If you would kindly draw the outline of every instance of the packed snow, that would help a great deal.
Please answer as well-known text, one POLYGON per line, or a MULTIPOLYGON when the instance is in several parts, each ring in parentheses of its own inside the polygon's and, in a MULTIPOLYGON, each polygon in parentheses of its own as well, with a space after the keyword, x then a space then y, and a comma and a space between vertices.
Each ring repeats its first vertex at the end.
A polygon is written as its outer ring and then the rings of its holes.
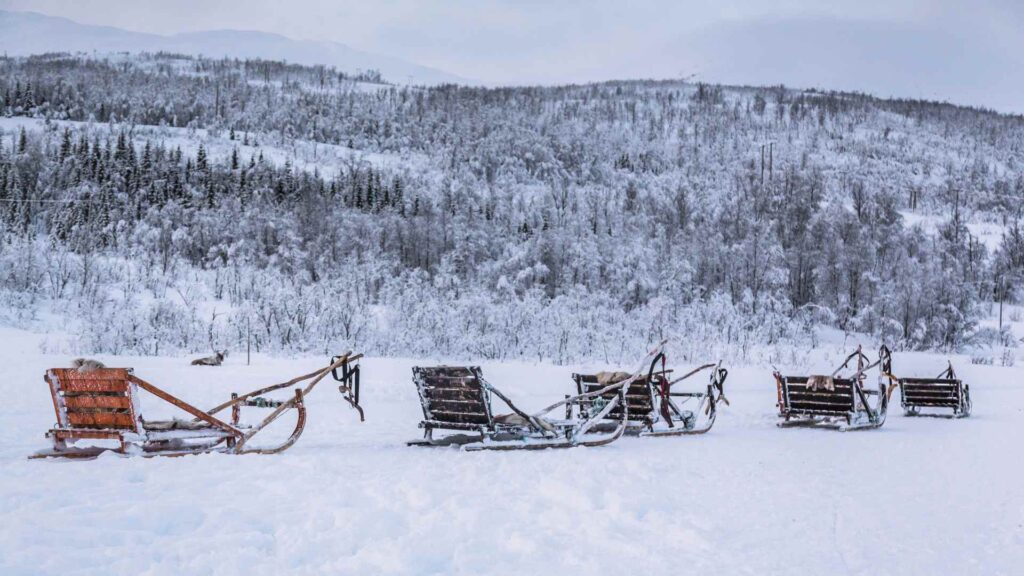
MULTIPOLYGON (((0 363, 7 367, 0 389, 6 401, 0 409, 0 575, 145 574, 510 574, 660 574, 684 572, 707 574, 1017 574, 1024 560, 1024 499, 1016 448, 1024 438, 1024 369, 972 364, 966 356, 951 357, 958 372, 971 386, 975 413, 966 420, 903 417, 896 393, 887 423, 879 431, 849 432, 776 428, 775 390, 769 366, 731 366, 725 392, 730 402, 708 435, 682 438, 624 438, 606 447, 507 453, 479 453, 406 447, 403 442, 419 437, 420 406, 410 376, 413 364, 464 363, 465 359, 364 359, 363 364, 363 424, 327 380, 308 397, 309 418, 305 434, 293 448, 278 456, 201 455, 178 458, 125 458, 110 453, 90 461, 30 460, 26 456, 49 445, 43 434, 54 422, 53 408, 42 377, 46 368, 69 365, 71 357, 39 353, 42 336, 6 328, 0 331, 0 363)), ((109 366, 133 366, 136 374, 199 406, 212 407, 230 394, 281 381, 324 365, 327 359, 254 356, 250 365, 236 352, 219 368, 189 366, 187 357, 97 357, 109 366)), ((527 409, 538 408, 572 391, 570 372, 607 366, 483 362, 484 375, 527 409)), ((893 368, 903 376, 935 376, 945 367, 946 356, 897 352, 893 368)), ((827 345, 809 355, 806 365, 779 365, 784 372, 828 371, 843 357, 839 346, 827 345)), ((142 410, 149 418, 173 415, 158 401, 146 396, 142 410)), ((282 418, 274 432, 286 435, 293 421, 282 418)), ((252 407, 242 419, 260 416, 252 407)))

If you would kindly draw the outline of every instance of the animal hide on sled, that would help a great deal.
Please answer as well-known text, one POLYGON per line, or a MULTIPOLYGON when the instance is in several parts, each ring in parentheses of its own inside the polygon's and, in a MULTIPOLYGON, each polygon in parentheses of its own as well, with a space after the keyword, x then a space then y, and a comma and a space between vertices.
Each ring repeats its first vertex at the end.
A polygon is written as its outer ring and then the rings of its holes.
POLYGON ((817 391, 821 390, 830 391, 835 391, 835 385, 833 377, 821 375, 813 375, 808 378, 807 385, 808 389, 812 391, 817 391))
POLYGON ((106 368, 104 364, 94 359, 78 358, 71 361, 71 367, 75 369, 80 373, 90 373, 100 369, 106 368))
POLYGON ((603 372, 599 372, 595 375, 599 385, 606 386, 615 383, 621 382, 631 377, 632 374, 625 372, 616 372, 607 371, 603 372))

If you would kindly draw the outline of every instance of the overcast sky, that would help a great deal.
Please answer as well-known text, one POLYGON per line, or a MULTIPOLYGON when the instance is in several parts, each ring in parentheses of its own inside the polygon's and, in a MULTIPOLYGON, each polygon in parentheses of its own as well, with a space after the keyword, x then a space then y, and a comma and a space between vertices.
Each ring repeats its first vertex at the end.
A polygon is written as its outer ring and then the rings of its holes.
POLYGON ((375 0, 0 0, 0 8, 41 12, 82 22, 162 34, 215 29, 243 29, 275 32, 295 38, 341 42, 363 50, 395 56, 489 83, 559 83, 624 78, 694 77, 700 80, 863 90, 881 95, 927 97, 1024 113, 1024 0, 863 0, 859 1, 807 0, 610 1, 606 0, 375 0))

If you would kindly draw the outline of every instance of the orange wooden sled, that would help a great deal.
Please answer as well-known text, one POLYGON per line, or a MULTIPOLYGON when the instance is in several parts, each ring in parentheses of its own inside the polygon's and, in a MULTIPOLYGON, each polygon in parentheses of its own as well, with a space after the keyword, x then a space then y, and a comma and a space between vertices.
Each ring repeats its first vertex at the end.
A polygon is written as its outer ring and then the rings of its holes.
POLYGON ((47 371, 45 378, 50 387, 57 423, 46 435, 53 441, 52 449, 38 452, 29 458, 62 457, 93 458, 106 451, 129 455, 158 456, 174 456, 215 452, 234 454, 273 454, 282 452, 292 446, 303 432, 306 420, 305 398, 328 373, 343 381, 340 388, 346 400, 362 413, 358 403, 358 393, 350 393, 358 384, 358 361, 362 355, 349 352, 333 359, 329 366, 281 384, 265 387, 243 395, 232 394, 232 399, 208 411, 204 411, 135 376, 129 368, 103 368, 84 373, 72 368, 55 368, 47 371), (268 447, 250 447, 249 440, 290 409, 296 411, 296 425, 290 436, 279 445, 268 447), (149 421, 142 417, 139 401, 140 390, 149 393, 191 415, 192 419, 149 421), (239 420, 242 406, 274 409, 256 425, 244 425, 239 420), (260 395, 307 381, 305 388, 295 388, 293 397, 283 401, 269 400, 260 395), (81 440, 107 440, 110 446, 75 447, 74 443, 81 440), (215 415, 231 407, 231 417, 227 422, 215 415), (339 367, 344 375, 338 378, 339 367))

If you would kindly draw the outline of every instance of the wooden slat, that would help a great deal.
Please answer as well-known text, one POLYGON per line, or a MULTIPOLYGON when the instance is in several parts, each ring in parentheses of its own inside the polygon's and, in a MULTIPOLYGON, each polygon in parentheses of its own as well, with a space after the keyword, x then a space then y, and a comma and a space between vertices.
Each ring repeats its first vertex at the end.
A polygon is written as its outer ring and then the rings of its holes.
POLYGON ((475 413, 468 413, 452 411, 435 410, 431 410, 431 415, 433 416, 433 420, 443 422, 473 423, 478 424, 488 424, 488 420, 485 414, 475 413))
POLYGON ((55 368, 48 370, 55 374, 58 378, 70 380, 95 380, 126 379, 129 373, 129 369, 121 368, 107 368, 83 372, 79 372, 78 369, 70 368, 55 368))
POLYGON ((65 429, 54 429, 49 431, 50 434, 58 438, 69 439, 120 439, 122 436, 122 432, 117 432, 101 430, 97 430, 75 429, 71 430, 65 429))
POLYGON ((911 385, 909 386, 904 386, 904 391, 908 393, 936 393, 953 394, 957 393, 959 389, 955 387, 947 387, 911 385))
POLYGON ((840 407, 846 409, 850 409, 854 404, 852 400, 848 399, 840 401, 823 399, 819 400, 813 399, 791 399, 789 401, 789 406, 825 406, 840 407))
POLYGON ((803 384, 788 385, 788 388, 792 391, 823 392, 833 392, 848 393, 852 390, 852 386, 848 385, 837 385, 831 390, 821 387, 814 389, 803 384))
POLYGON ((913 406, 923 406, 946 407, 957 407, 961 404, 957 400, 953 399, 946 401, 908 401, 904 403, 913 406))
MULTIPOLYGON (((649 388, 645 382, 631 384, 627 390, 627 395, 647 395, 649 388)), ((589 393, 601 390, 612 384, 607 384, 603 385, 599 384, 589 384, 585 386, 585 392, 589 393)), ((615 388, 607 393, 613 396, 618 393, 618 388, 615 388)))
POLYGON ((476 401, 464 401, 454 400, 450 401, 442 400, 432 400, 429 404, 430 413, 447 412, 468 413, 481 415, 486 417, 486 411, 485 406, 482 402, 476 401))
POLYGON ((128 385, 125 380, 109 379, 60 379, 60 389, 66 393, 84 392, 86 393, 93 392, 127 392, 128 385))
POLYGON ((69 410, 76 410, 102 408, 109 409, 130 409, 131 403, 129 398, 124 395, 68 395, 64 397, 64 402, 69 410))
POLYGON ((823 388, 813 389, 803 386, 791 386, 787 388, 790 394, 816 394, 837 395, 850 396, 853 392, 853 388, 847 387, 836 388, 832 390, 825 389, 823 388))
POLYGON ((68 421, 72 426, 81 427, 122 429, 134 429, 134 423, 130 415, 126 413, 113 413, 109 412, 91 413, 68 412, 68 421))
POLYGON ((817 410, 842 411, 852 411, 852 404, 821 403, 813 402, 794 402, 790 404, 790 409, 817 410))
POLYGON ((913 389, 926 390, 930 389, 939 390, 955 390, 959 388, 959 386, 955 384, 937 384, 915 383, 904 383, 903 386, 907 389, 913 389))
POLYGON ((792 407, 787 412, 791 414, 818 414, 832 416, 839 416, 851 413, 850 409, 842 410, 832 410, 813 408, 815 409, 792 407))
POLYGON ((482 390, 482 385, 478 380, 472 379, 474 380, 460 381, 437 381, 425 380, 423 384, 424 389, 449 390, 482 390))
POLYGON ((478 389, 460 389, 444 388, 426 387, 423 389, 425 396, 429 399, 456 400, 472 400, 481 401, 481 391, 478 389))
POLYGON ((801 395, 791 394, 788 399, 792 403, 804 402, 817 403, 839 404, 850 405, 853 401, 852 396, 809 395, 801 395))
POLYGON ((962 382, 959 380, 951 380, 948 378, 900 378, 900 383, 911 384, 934 384, 957 385, 962 382))
POLYGON ((904 394, 909 394, 931 396, 947 396, 956 395, 959 391, 955 388, 928 388, 908 387, 904 389, 904 394))
POLYGON ((904 398, 908 401, 958 401, 958 396, 954 394, 936 395, 910 394, 906 394, 904 398))
POLYGON ((414 372, 419 374, 426 378, 439 377, 457 377, 462 378, 475 376, 469 367, 419 367, 414 369, 414 372))
POLYGON ((463 430, 472 430, 477 431, 481 429, 481 425, 476 423, 463 423, 446 421, 442 421, 431 419, 423 421, 422 426, 429 428, 439 428, 463 430))

